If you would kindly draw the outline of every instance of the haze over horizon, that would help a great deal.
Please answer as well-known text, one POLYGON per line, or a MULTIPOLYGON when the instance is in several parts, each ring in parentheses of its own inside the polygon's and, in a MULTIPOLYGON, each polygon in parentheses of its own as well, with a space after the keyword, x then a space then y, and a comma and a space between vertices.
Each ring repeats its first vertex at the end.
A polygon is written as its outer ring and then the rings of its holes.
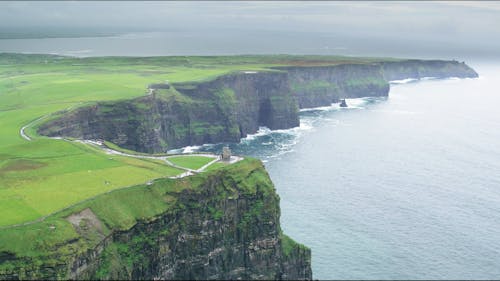
MULTIPOLYGON (((236 54, 249 53, 332 54, 376 56, 409 56, 425 58, 490 59, 500 58, 500 3, 496 2, 121 2, 118 6, 116 2, 34 2, 0 2, 0 39, 0 51, 13 51, 17 45, 24 52, 26 48, 19 40, 14 43, 5 41, 36 33, 43 37, 56 37, 62 33, 66 37, 127 34, 139 40, 162 36, 163 41, 147 43, 161 45, 165 52, 152 52, 152 55, 236 54)), ((110 46, 102 55, 112 54, 113 50, 110 46)), ((117 55, 137 55, 137 52, 121 53, 117 55)))

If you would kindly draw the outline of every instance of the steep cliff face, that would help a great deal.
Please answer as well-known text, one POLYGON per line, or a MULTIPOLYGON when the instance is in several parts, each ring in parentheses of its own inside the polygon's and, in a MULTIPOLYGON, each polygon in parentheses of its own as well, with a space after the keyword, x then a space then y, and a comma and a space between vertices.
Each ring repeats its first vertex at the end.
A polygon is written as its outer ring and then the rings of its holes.
POLYGON ((387 96, 389 91, 389 85, 383 77, 380 66, 376 64, 343 64, 345 65, 308 67, 285 67, 280 69, 286 70, 289 74, 289 81, 293 93, 297 98, 300 108, 309 108, 321 106, 328 106, 338 101, 343 98, 353 98, 373 96, 387 96))
MULTIPOLYGON (((296 279, 311 279, 310 250, 282 234, 279 224, 279 199, 265 169, 259 161, 249 159, 208 174, 194 176, 177 180, 159 180, 150 186, 143 186, 140 191, 154 193, 154 201, 142 202, 143 206, 131 206, 122 200, 112 201, 113 211, 102 206, 110 197, 98 198, 88 206, 82 207, 63 219, 69 221, 78 235, 70 240, 55 243, 53 248, 45 249, 42 256, 35 257, 21 256, 11 253, 0 266, 0 279, 52 279, 56 278, 87 279, 296 279), (164 209, 153 216, 143 216, 149 209, 164 209), (135 212, 139 213, 132 219, 129 214, 135 212), (114 210, 122 210, 116 215, 114 210)), ((134 196, 125 192, 119 197, 134 196)), ((35 249, 42 246, 34 243, 35 249)))
POLYGON ((132 100, 124 101, 99 103, 93 106, 81 108, 41 125, 38 133, 49 136, 61 136, 88 139, 105 139, 125 148, 143 152, 163 152, 170 149, 191 145, 198 145, 206 143, 235 142, 248 134, 255 133, 261 125, 273 129, 284 129, 299 126, 298 109, 330 105, 344 98, 388 96, 390 86, 387 81, 411 78, 418 79, 425 77, 445 78, 450 77, 477 77, 477 73, 465 64, 454 61, 437 61, 403 60, 398 61, 363 64, 344 64, 328 66, 276 67, 274 71, 256 72, 239 72, 221 76, 214 80, 206 82, 175 84, 171 88, 154 90, 152 95, 132 100))
POLYGON ((473 78, 478 77, 477 73, 463 62, 454 61, 432 60, 402 60, 404 61, 392 62, 385 62, 381 63, 384 77, 387 81, 409 79, 420 79, 425 77, 442 78, 456 77, 461 78, 473 78))
POLYGON ((286 72, 269 72, 247 73, 242 72, 223 76, 209 82, 177 84, 171 89, 155 90, 152 95, 132 100, 99 103, 95 105, 78 109, 39 127, 39 134, 50 136, 62 136, 87 139, 105 139, 125 148, 143 152, 162 152, 169 149, 198 144, 231 141, 237 141, 248 134, 256 132, 261 125, 274 129, 292 128, 299 125, 297 101, 290 93, 286 72))
POLYGON ((247 71, 223 76, 210 82, 200 83, 174 84, 175 88, 181 93, 191 98, 196 99, 203 98, 207 100, 213 98, 214 93, 227 103, 227 108, 219 108, 227 112, 231 120, 235 120, 239 127, 240 132, 240 136, 245 136, 249 133, 253 133, 257 130, 259 126, 265 126, 271 129, 285 129, 299 125, 298 112, 296 100, 294 96, 290 94, 290 90, 287 72, 259 72, 247 71), (221 95, 221 91, 226 93, 221 95))

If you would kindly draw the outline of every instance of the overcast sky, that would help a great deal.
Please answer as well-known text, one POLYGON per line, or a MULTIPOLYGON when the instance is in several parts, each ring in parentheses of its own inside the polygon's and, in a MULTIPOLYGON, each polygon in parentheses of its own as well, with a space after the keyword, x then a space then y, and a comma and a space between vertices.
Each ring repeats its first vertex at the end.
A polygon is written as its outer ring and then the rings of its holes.
POLYGON ((185 32, 186 35, 205 34, 209 33, 219 37, 227 32, 228 38, 239 32, 251 34, 255 39, 272 44, 282 36, 295 37, 299 46, 301 41, 322 38, 317 44, 329 45, 337 41, 331 48, 351 48, 357 44, 373 44, 373 48, 383 48, 390 43, 395 48, 420 48, 428 52, 444 53, 448 49, 461 55, 468 52, 490 56, 498 54, 500 47, 500 2, 311 2, 85 2, 62 2, 0 2, 0 26, 5 30, 23 27, 45 27, 84 28, 105 30, 135 31, 139 30, 150 31, 185 32))

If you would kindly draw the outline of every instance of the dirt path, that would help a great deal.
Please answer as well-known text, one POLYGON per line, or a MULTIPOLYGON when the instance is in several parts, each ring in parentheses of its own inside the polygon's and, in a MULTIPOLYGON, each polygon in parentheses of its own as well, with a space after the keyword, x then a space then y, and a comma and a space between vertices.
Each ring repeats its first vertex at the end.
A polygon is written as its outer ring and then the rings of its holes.
MULTIPOLYGON (((125 153, 111 149, 107 147, 99 141, 85 140, 76 140, 73 142, 78 142, 96 147, 102 150, 107 154, 124 156, 145 159, 153 159, 165 161, 167 165, 186 171, 185 172, 168 178, 177 179, 196 174, 202 172, 211 165, 219 161, 220 161, 220 156, 213 154, 188 154, 183 156, 204 156, 213 158, 213 160, 198 169, 194 170, 176 165, 169 161, 168 158, 173 157, 177 157, 180 155, 164 156, 157 156, 137 155, 125 153)), ((22 226, 30 225, 35 223, 44 221, 47 218, 51 216, 67 210, 77 205, 91 200, 101 195, 117 191, 129 187, 136 185, 131 185, 118 188, 101 193, 78 202, 59 210, 43 216, 35 220, 17 224, 5 226, 0 226, 0 230, 22 226)), ((243 160, 243 157, 235 156, 231 156, 231 160, 227 163, 231 164, 243 160)), ((152 184, 154 179, 145 184, 152 184)), ((63 140, 72 142, 70 141, 72 140, 64 139, 63 140)), ((26 136, 29 141, 32 139, 26 136)), ((29 126, 29 124, 23 127, 24 128, 29 126)), ((32 122, 32 123, 38 121, 38 119, 32 122)))
MULTIPOLYGON (((107 154, 113 155, 117 155, 136 158, 143 159, 151 159, 164 161, 168 165, 175 168, 186 171, 179 175, 173 176, 169 178, 180 178, 191 175, 199 173, 205 171, 208 167, 217 162, 222 161, 219 155, 207 153, 188 154, 182 155, 160 156, 133 154, 131 154, 115 150, 108 147, 100 141, 88 140, 76 140, 73 142, 77 142, 93 146, 103 151, 107 154), (177 165, 168 160, 169 158, 176 157, 180 156, 187 157, 192 157, 201 156, 211 158, 213 158, 213 160, 201 167, 197 169, 192 169, 177 165)), ((235 163, 244 159, 243 157, 237 156, 231 156, 231 160, 225 163, 231 164, 235 163)), ((67 141, 71 141, 72 140, 63 139, 67 141)))
MULTIPOLYGON (((19 134, 20 132, 21 137, 28 141, 30 141, 33 139, 25 133, 25 130, 29 127, 42 120, 50 116, 50 114, 46 114, 46 115, 40 117, 32 121, 21 128, 19 134)), ((82 104, 82 102, 79 102, 63 110, 65 111, 69 111, 77 106, 82 104)))
MULTIPOLYGON (((200 154, 187 154, 184 156, 200 156, 209 157, 214 159, 205 165, 195 170, 180 166, 177 165, 168 160, 169 157, 176 157, 174 156, 154 156, 124 153, 110 148, 105 145, 100 141, 88 140, 74 140, 74 142, 82 143, 96 147, 108 154, 125 156, 129 157, 147 159, 154 159, 164 161, 168 165, 175 168, 186 171, 186 172, 170 178, 179 178, 191 175, 202 172, 211 165, 219 161, 220 161, 220 156, 213 154, 206 153, 200 154)), ((29 127, 42 120, 46 118, 51 114, 47 114, 32 121, 21 128, 19 134, 20 132, 21 137, 28 141, 32 141, 32 138, 26 134, 25 130, 29 127)), ((242 157, 232 156, 229 162, 231 164, 239 161, 243 159, 242 157)), ((81 103, 79 103, 69 107, 64 110, 69 111, 81 103)), ((62 139, 66 141, 72 142, 73 141, 68 139, 56 137, 52 139, 62 139)), ((149 94, 153 94, 153 90, 149 88, 149 94)))
POLYGON ((27 140, 27 141, 31 141, 32 140, 25 132, 26 128, 30 127, 31 126, 40 121, 48 116, 49 115, 46 115, 32 121, 26 125, 24 126, 20 129, 20 133, 21 137, 27 140))

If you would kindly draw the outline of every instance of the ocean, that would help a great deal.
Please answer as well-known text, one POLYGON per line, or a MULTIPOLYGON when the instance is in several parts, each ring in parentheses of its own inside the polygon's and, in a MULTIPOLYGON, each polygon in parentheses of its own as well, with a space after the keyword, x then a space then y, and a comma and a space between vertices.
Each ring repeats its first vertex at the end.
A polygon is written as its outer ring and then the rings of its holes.
MULTIPOLYGON (((392 85, 388 98, 347 99, 348 109, 334 106, 301 111, 301 126, 290 130, 271 131, 265 128, 235 144, 229 144, 234 152, 262 159, 281 198, 281 225, 287 234, 312 249, 313 278, 324 279, 497 279, 500 275, 500 139, 500 94, 497 83, 500 66, 471 64, 481 76, 476 79, 455 79, 412 81, 392 85)), ((220 151, 222 144, 185 148, 186 151, 220 151)))
MULTIPOLYGON (((432 51, 428 50, 428 44, 416 48, 408 42, 402 44, 401 40, 379 39, 361 37, 357 38, 343 35, 334 35, 329 32, 309 32, 296 30, 290 31, 271 31, 261 30, 245 31, 237 29, 219 29, 210 31, 181 30, 160 32, 142 32, 119 34, 113 36, 91 37, 61 38, 9 39, 0 39, 0 52, 37 53, 84 57, 107 56, 166 56, 213 55, 275 54, 290 54, 294 55, 307 54, 386 57, 418 58, 427 59, 458 59, 468 61, 472 56, 470 51, 465 52, 458 49, 443 48, 441 44, 432 51)), ((484 51, 474 53, 490 56, 488 52, 484 51)))

